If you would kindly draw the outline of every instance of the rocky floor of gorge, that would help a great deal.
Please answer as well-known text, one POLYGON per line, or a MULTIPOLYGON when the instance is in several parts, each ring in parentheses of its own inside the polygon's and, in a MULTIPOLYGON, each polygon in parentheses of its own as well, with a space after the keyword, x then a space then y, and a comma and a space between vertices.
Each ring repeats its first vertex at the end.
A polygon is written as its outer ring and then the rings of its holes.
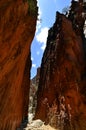
POLYGON ((58 130, 60 129, 55 129, 53 128, 49 125, 45 125, 43 124, 45 123, 40 120, 36 120, 32 121, 32 122, 27 124, 27 127, 23 130, 58 130))

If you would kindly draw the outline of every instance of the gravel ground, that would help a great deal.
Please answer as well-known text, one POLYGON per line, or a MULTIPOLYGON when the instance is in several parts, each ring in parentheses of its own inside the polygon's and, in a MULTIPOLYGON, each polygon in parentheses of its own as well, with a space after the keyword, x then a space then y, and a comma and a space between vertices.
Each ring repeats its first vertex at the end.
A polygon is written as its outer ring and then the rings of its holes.
POLYGON ((49 125, 44 125, 44 123, 40 120, 34 120, 36 121, 32 121, 30 124, 28 123, 26 128, 23 130, 58 130, 60 129, 55 129, 53 128, 49 125))

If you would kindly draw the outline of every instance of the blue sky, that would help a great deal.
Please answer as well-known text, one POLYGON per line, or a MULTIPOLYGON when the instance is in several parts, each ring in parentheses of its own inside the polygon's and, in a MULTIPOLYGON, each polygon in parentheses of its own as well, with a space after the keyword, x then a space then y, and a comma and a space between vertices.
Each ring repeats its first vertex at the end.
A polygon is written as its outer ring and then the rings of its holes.
POLYGON ((46 44, 46 40, 48 35, 48 31, 51 26, 52 28, 52 24, 53 25, 55 21, 56 11, 62 12, 62 9, 65 7, 70 5, 71 1, 72 0, 38 0, 39 12, 39 14, 38 19, 39 19, 37 23, 36 31, 34 39, 32 43, 31 50, 32 67, 31 72, 31 78, 32 78, 36 75, 37 69, 40 66, 41 62, 41 61, 43 54, 46 44))

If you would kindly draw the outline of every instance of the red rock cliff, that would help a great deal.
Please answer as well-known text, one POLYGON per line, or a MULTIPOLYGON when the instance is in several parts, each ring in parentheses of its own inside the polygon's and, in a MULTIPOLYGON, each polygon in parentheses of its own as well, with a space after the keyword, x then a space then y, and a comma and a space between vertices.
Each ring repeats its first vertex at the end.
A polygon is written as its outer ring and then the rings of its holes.
MULTIPOLYGON (((63 126, 65 130, 71 130, 69 129, 78 130, 86 130, 86 125, 85 127, 86 121, 86 103, 86 93, 82 93, 86 90, 86 81, 85 83, 86 78, 85 73, 86 75, 86 70, 84 69, 85 65, 85 50, 84 45, 86 41, 83 34, 83 27, 85 18, 85 14, 82 18, 82 12, 84 11, 83 4, 82 2, 77 2, 73 0, 72 3, 71 9, 68 17, 66 17, 62 14, 57 13, 56 18, 56 20, 53 26, 49 31, 49 34, 47 40, 47 44, 42 60, 40 75, 39 86, 38 90, 37 107, 35 117, 41 119, 46 122, 51 123, 48 121, 51 121, 50 117, 53 110, 53 115, 55 111, 57 116, 58 115, 59 115, 61 120, 65 122, 64 123, 63 126)), ((56 122, 58 122, 58 118, 57 120, 56 122)), ((55 119, 54 122, 55 123, 55 119)))
POLYGON ((30 46, 33 39, 36 27, 37 13, 37 9, 36 4, 37 4, 35 0, 31 2, 32 1, 22 0, 0 0, 0 130, 15 130, 20 124, 23 119, 27 118, 28 109, 29 89, 30 69, 31 65, 30 56, 30 46))

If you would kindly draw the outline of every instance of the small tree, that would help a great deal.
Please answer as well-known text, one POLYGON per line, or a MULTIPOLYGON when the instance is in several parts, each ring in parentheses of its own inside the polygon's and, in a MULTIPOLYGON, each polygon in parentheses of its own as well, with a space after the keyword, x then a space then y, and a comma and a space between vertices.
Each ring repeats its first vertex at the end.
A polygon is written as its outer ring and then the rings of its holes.
POLYGON ((68 14, 70 8, 68 7, 70 6, 67 6, 63 8, 62 11, 63 14, 66 15, 68 14))

